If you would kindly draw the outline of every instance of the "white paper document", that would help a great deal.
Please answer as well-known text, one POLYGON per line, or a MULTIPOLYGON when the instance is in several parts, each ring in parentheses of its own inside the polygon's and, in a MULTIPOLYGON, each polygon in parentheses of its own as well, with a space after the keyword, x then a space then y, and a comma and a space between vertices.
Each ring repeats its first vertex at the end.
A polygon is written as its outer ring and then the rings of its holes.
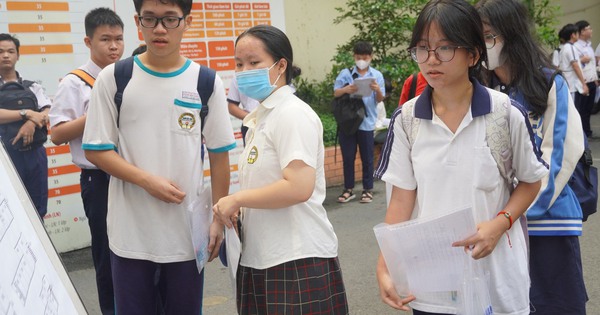
POLYGON ((354 79, 353 84, 359 89, 353 94, 351 95, 356 96, 360 96, 364 97, 369 96, 373 93, 372 88, 371 90, 370 85, 375 79, 372 77, 366 77, 364 78, 360 78, 354 79))
POLYGON ((236 293, 236 275, 240 258, 241 252, 241 243, 237 233, 233 227, 231 228, 225 228, 225 236, 226 248, 227 264, 232 285, 233 291, 234 297, 236 293))
POLYGON ((208 253, 209 235, 209 229, 212 221, 211 192, 210 188, 206 188, 201 194, 202 195, 187 206, 187 212, 189 221, 191 237, 196 259, 196 263, 200 273, 208 260, 210 254, 208 253))
POLYGON ((470 207, 441 217, 429 218, 421 218, 392 225, 383 223, 374 227, 375 235, 398 294, 405 296, 411 294, 416 294, 424 292, 455 291, 459 289, 464 269, 464 247, 452 247, 452 243, 463 239, 475 233, 476 227, 470 207))

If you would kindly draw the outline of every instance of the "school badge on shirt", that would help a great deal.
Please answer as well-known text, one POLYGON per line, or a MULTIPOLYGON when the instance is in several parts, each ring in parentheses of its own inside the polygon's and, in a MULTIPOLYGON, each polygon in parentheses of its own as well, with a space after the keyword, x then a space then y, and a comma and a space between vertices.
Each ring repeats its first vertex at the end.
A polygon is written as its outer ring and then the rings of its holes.
POLYGON ((248 155, 248 156, 247 160, 248 164, 254 164, 256 161, 258 157, 258 150, 256 146, 253 146, 250 151, 248 155))
POLYGON ((181 128, 185 130, 191 130, 194 126, 196 123, 196 119, 194 115, 190 113, 184 113, 180 115, 178 119, 178 123, 181 128))

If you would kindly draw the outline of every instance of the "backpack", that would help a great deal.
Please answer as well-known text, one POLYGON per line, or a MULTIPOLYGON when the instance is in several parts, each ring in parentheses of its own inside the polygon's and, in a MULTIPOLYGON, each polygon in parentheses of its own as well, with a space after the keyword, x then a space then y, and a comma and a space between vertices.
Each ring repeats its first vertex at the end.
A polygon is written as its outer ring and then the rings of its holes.
MULTIPOLYGON (((494 106, 492 112, 485 115, 486 123, 486 141, 500 173, 506 182, 511 192, 514 188, 515 180, 514 170, 512 168, 512 144, 510 138, 510 119, 511 101, 508 96, 498 93, 497 96, 490 95, 494 99, 504 96, 502 102, 493 102, 494 106)), ((414 117, 413 110, 415 102, 406 102, 401 109, 401 118, 403 129, 408 138, 409 146, 411 149, 416 138, 421 120, 414 117)))
MULTIPOLYGON (((365 116, 367 116, 365 105, 361 97, 353 97, 346 93, 341 96, 334 98, 331 105, 334 117, 336 121, 338 130, 349 136, 356 133, 365 116)), ((356 79, 357 74, 353 74, 353 79, 356 79)), ((347 69, 351 72, 351 68, 347 69)))
MULTIPOLYGON (((10 110, 20 110, 24 109, 38 112, 38 104, 36 95, 29 89, 34 83, 33 81, 23 80, 22 83, 18 82, 7 82, 0 86, 0 108, 10 110)), ((25 147, 21 138, 14 146, 11 141, 15 138, 24 122, 22 121, 16 121, 10 123, 0 124, 0 133, 2 140, 7 148, 12 148, 16 150, 28 150, 42 146, 47 141, 47 127, 36 128, 33 136, 33 140, 31 144, 25 147)))
MULTIPOLYGON (((214 82, 216 74, 215 70, 201 65, 197 82, 197 91, 201 99, 202 105, 200 112, 201 126, 201 131, 203 131, 205 124, 205 119, 209 111, 208 104, 214 88, 214 82)), ((134 56, 115 62, 114 75, 117 87, 117 91, 114 96, 117 112, 117 127, 119 124, 119 115, 123 98, 123 93, 132 76, 134 61, 134 56)))

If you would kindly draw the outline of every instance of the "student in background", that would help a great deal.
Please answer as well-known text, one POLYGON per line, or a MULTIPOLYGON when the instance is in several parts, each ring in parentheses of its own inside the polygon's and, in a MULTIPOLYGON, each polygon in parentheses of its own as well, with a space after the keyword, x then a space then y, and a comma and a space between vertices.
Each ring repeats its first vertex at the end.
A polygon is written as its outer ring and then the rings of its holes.
POLYGON ((420 95, 427 85, 427 82, 422 73, 418 72, 419 73, 413 74, 406 79, 403 85, 398 105, 400 107, 407 101, 415 97, 416 96, 420 95))
MULTIPOLYGON (((416 217, 436 217, 467 206, 472 209, 477 229, 472 236, 447 246, 463 247, 471 259, 480 259, 483 269, 490 274, 489 293, 494 314, 529 315, 529 284, 526 241, 519 218, 535 198, 540 186, 540 179, 548 172, 534 152, 524 114, 514 106, 509 116, 502 114, 508 122, 512 152, 512 169, 519 182, 511 193, 512 187, 502 175, 487 143, 487 116, 511 105, 510 97, 484 87, 476 80, 482 60, 487 60, 481 20, 476 10, 467 1, 447 0, 432 0, 424 7, 417 19, 410 44, 411 55, 429 84, 420 96, 405 103, 401 113, 397 110, 390 130, 394 136, 386 143, 376 175, 394 186, 385 219, 389 225, 409 220, 417 207, 416 217), (413 120, 413 130, 404 130, 405 118, 413 120), (510 266, 510 272, 506 272, 506 266, 510 266)), ((384 302, 394 308, 407 311, 409 302, 415 315, 432 314, 457 314, 458 300, 453 292, 441 292, 423 293, 416 296, 400 297, 396 291, 384 259, 380 255, 377 271, 381 297, 384 302)), ((404 243, 412 240, 397 240, 404 243)))
POLYGON ((565 79, 553 68, 544 50, 532 35, 531 23, 526 7, 519 0, 481 0, 476 6, 483 20, 489 62, 490 86, 507 94, 525 107, 533 132, 536 149, 542 152, 542 158, 549 167, 549 174, 543 179, 541 189, 535 201, 527 211, 529 242, 529 272, 531 280, 530 297, 532 314, 584 314, 587 295, 583 277, 579 238, 582 232, 582 211, 576 196, 567 183, 584 151, 584 135, 579 116, 569 92, 565 79))
POLYGON ((0 37, 0 57, 2 62, 0 66, 0 86, 10 82, 17 82, 29 89, 37 101, 38 110, 15 110, 3 109, 0 103, 0 125, 16 123, 22 123, 16 135, 9 135, 0 131, 0 137, 4 143, 8 153, 38 213, 42 219, 47 214, 48 192, 48 166, 46 150, 42 143, 34 143, 34 134, 37 129, 42 129, 46 133, 45 127, 48 122, 48 113, 52 104, 49 98, 45 95, 43 87, 38 83, 24 80, 16 70, 16 64, 19 60, 20 41, 16 37, 3 33, 0 37))
POLYGON ((598 75, 596 69, 596 59, 594 55, 594 50, 591 43, 592 33, 592 27, 586 20, 581 20, 576 23, 579 33, 579 39, 573 44, 577 54, 578 52, 581 65, 581 71, 588 89, 588 94, 586 95, 578 93, 575 94, 575 104, 580 114, 583 128, 584 131, 588 137, 592 137, 592 131, 590 121, 595 98, 598 81, 598 75))
POLYGON ((96 273, 96 282, 100 309, 103 315, 114 314, 114 299, 109 244, 106 221, 108 194, 109 175, 87 160, 81 147, 87 111, 90 99, 91 92, 95 79, 103 68, 117 61, 121 58, 124 49, 123 36, 123 22, 115 12, 107 8, 98 8, 91 11, 86 15, 84 24, 86 32, 84 42, 90 51, 90 59, 75 71, 65 76, 60 82, 54 98, 54 105, 50 112, 50 122, 52 133, 52 142, 58 145, 65 143, 69 143, 74 164, 81 168, 80 183, 84 210, 90 227, 92 256, 96 273))
POLYGON ((323 205, 325 194, 323 127, 319 118, 310 106, 295 96, 293 88, 289 85, 296 71, 293 65, 293 51, 288 38, 282 31, 272 26, 262 25, 250 28, 236 39, 235 53, 237 82, 241 92, 262 103, 243 120, 249 128, 247 145, 239 158, 240 182, 241 190, 219 200, 213 208, 215 217, 229 228, 241 219, 242 253, 236 280, 238 314, 348 314, 348 306, 338 256, 338 241, 323 205))
MULTIPOLYGON (((201 146, 204 138, 210 161, 212 200, 216 200, 228 194, 230 179, 229 151, 235 146, 223 85, 219 77, 215 76, 208 104, 202 104, 197 85, 201 66, 180 54, 180 46, 183 35, 192 23, 192 0, 134 0, 137 26, 147 45, 147 52, 122 61, 120 65, 133 62, 132 76, 123 92, 121 109, 117 111, 114 97, 116 92, 115 71, 116 64, 107 66, 99 75, 92 91, 82 144, 88 160, 110 175, 107 222, 110 245, 116 313, 120 315, 135 314, 155 314, 158 302, 159 288, 163 311, 167 314, 200 314, 202 310, 203 284, 204 274, 198 270, 190 228, 189 211, 210 211, 210 198, 204 188, 201 146), (199 117, 202 106, 207 106, 211 109, 203 122, 199 117)), ((224 226, 216 221, 198 222, 198 229, 206 232, 208 261, 217 256, 224 226)))

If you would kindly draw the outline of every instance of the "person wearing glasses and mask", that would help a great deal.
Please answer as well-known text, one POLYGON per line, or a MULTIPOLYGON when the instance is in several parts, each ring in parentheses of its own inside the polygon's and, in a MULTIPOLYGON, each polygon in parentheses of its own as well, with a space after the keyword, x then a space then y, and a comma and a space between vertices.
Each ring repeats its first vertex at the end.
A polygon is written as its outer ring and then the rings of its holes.
POLYGON ((272 26, 260 25, 248 29, 237 38, 235 46, 236 78, 240 92, 261 102, 259 106, 244 118, 244 123, 249 129, 245 148, 239 158, 240 191, 219 200, 213 208, 215 217, 229 228, 240 218, 242 250, 236 281, 237 309, 239 314, 348 314, 348 306, 338 258, 338 240, 323 205, 325 189, 323 129, 320 119, 311 107, 293 94, 294 90, 289 84, 297 69, 293 64, 293 51, 288 38, 282 31, 272 26))
MULTIPOLYGON (((429 2, 421 12, 414 27, 409 52, 429 84, 420 96, 404 103, 401 114, 398 110, 392 118, 390 133, 375 175, 393 186, 391 198, 385 218, 385 223, 392 224, 409 220, 413 217, 436 217, 467 206, 471 208, 476 227, 471 236, 447 246, 463 247, 469 258, 480 260, 484 271, 490 275, 488 287, 494 314, 529 314, 529 283, 526 241, 519 218, 535 198, 539 189, 541 178, 548 173, 535 152, 524 112, 504 94, 482 86, 476 78, 482 61, 486 61, 486 48, 481 20, 476 10, 466 1, 448 0, 435 0, 429 2), (512 152, 512 169, 519 183, 513 188, 501 174, 486 139, 487 117, 503 107, 509 108, 508 115, 502 112, 502 119, 508 119, 512 152), (416 129, 404 130, 409 119, 416 129)), ((393 308, 408 311, 410 305, 415 315, 430 314, 456 314, 460 301, 455 291, 439 292, 426 292, 402 297, 398 295, 384 259, 380 255, 377 274, 382 300, 393 308)), ((398 242, 411 242, 409 238, 398 242)))
POLYGON ((223 83, 216 75, 209 104, 202 104, 197 88, 200 65, 180 55, 180 45, 184 32, 190 27, 192 0, 135 0, 136 23, 147 45, 147 51, 122 62, 133 62, 132 76, 123 93, 121 110, 117 112, 114 97, 116 92, 115 65, 109 65, 100 72, 93 88, 83 138, 83 146, 88 160, 110 175, 107 222, 116 310, 116 314, 156 314, 159 294, 162 308, 158 313, 173 314, 198 314, 202 313, 203 273, 198 270, 191 232, 189 210, 206 209, 206 221, 196 223, 208 242, 206 255, 209 261, 217 256, 224 226, 216 221, 209 221, 210 201, 203 188, 202 142, 205 136, 210 162, 212 201, 228 195, 230 172, 228 153, 235 145, 223 83), (200 118, 200 108, 207 105, 211 110, 203 122, 200 118))
POLYGON ((525 5, 517 0, 482 0, 476 5, 484 24, 484 32, 489 58, 489 86, 504 92, 524 106, 534 131, 533 135, 536 145, 542 152, 542 158, 550 167, 549 175, 544 179, 538 196, 527 212, 530 257, 529 262, 531 283, 530 296, 532 314, 586 314, 587 295, 583 277, 579 238, 582 233, 582 210, 575 194, 568 183, 585 147, 585 136, 577 109, 570 95, 567 81, 550 63, 544 50, 534 37, 535 32, 530 29, 531 22, 525 5))

